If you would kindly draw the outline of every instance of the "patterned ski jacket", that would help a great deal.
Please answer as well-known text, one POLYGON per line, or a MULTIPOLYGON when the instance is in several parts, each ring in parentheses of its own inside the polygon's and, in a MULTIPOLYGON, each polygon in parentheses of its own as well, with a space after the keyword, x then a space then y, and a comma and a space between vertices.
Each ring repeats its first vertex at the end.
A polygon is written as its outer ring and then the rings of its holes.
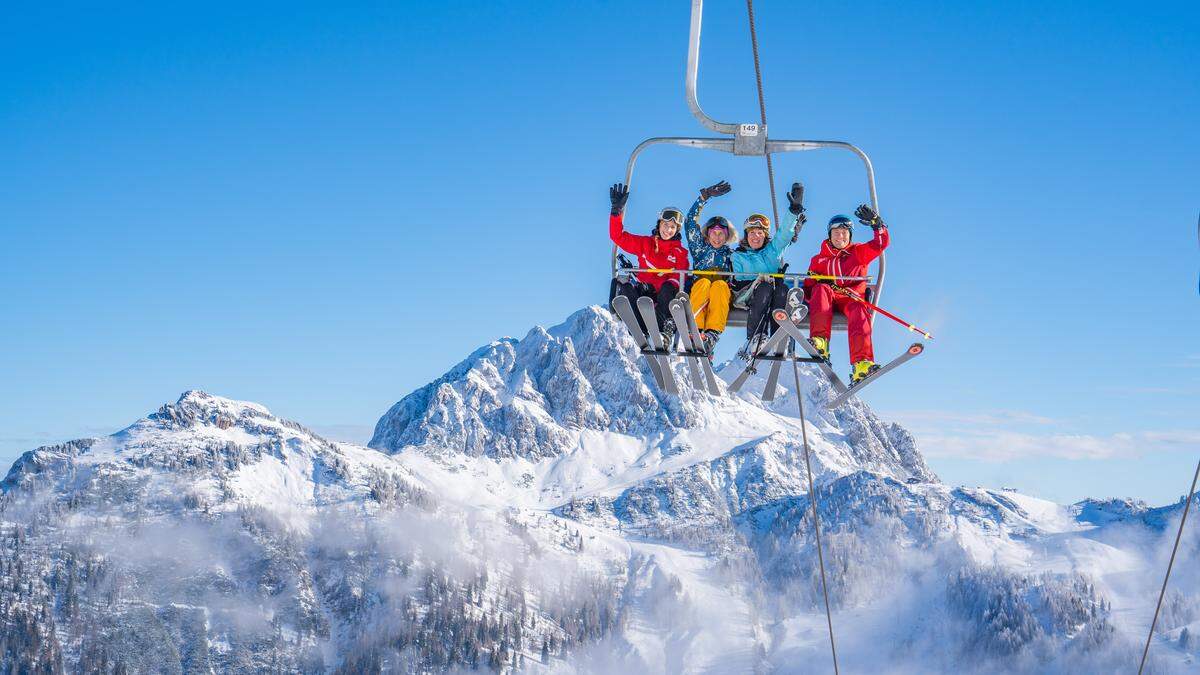
MULTIPOLYGON (((688 247, 693 263, 693 269, 704 270, 732 271, 731 260, 733 251, 729 243, 719 248, 715 248, 706 241, 701 231, 698 221, 705 204, 704 200, 698 199, 690 208, 685 218, 684 225, 684 231, 687 237, 688 247)), ((732 243, 736 243, 736 232, 730 232, 732 243)))
MULTIPOLYGON (((618 214, 610 216, 609 228, 611 240, 622 250, 637 256, 637 266, 641 268, 674 269, 689 269, 688 253, 682 244, 681 237, 678 231, 672 239, 664 240, 655 235, 637 235, 626 232, 623 227, 623 216, 618 214)), ((639 280, 651 285, 656 291, 661 289, 662 284, 668 280, 678 282, 678 274, 641 272, 636 274, 639 280)))
MULTIPOLYGON (((886 226, 875 230, 873 241, 864 243, 853 243, 840 250, 834 249, 827 239, 822 243, 820 252, 812 258, 809 267, 809 273, 838 276, 867 276, 870 263, 876 259, 889 244, 890 236, 886 226)), ((837 284, 861 294, 865 293, 867 286, 866 281, 856 281, 837 284)), ((807 278, 804 283, 805 288, 809 288, 820 281, 807 278)))
POLYGON ((757 274, 769 274, 778 272, 783 254, 786 249, 792 242, 792 237, 798 225, 798 216, 794 216, 790 227, 786 230, 777 229, 762 248, 756 251, 752 249, 744 242, 735 249, 732 254, 732 271, 750 273, 745 275, 740 274, 734 278, 741 281, 754 279, 757 274))

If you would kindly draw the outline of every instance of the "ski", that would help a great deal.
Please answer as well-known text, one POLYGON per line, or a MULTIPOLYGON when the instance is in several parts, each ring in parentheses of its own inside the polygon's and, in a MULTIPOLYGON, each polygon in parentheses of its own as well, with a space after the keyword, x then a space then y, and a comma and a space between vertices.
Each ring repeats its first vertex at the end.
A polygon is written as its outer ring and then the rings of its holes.
POLYGON ((627 297, 618 294, 613 300, 612 304, 618 315, 624 323, 641 351, 649 366, 656 383, 660 390, 667 391, 667 387, 658 361, 651 355, 647 353, 650 349, 647 337, 638 322, 632 306, 627 297))
POLYGON ((746 366, 743 370, 731 384, 729 388, 731 392, 738 392, 749 377, 753 374, 757 372, 757 363, 760 358, 772 353, 780 343, 785 343, 789 336, 783 331, 778 331, 761 345, 756 353, 748 355, 748 362, 746 366))
POLYGON ((786 311, 777 309, 773 314, 775 321, 793 338, 794 342, 802 347, 810 356, 829 380, 836 391, 839 395, 845 393, 848 389, 833 370, 829 362, 821 357, 809 341, 804 337, 799 329, 791 320, 786 311))
MULTIPOLYGON (((777 388, 780 371, 782 364, 782 360, 773 360, 762 396, 762 401, 769 402, 774 400, 777 388)), ((793 321, 793 312, 800 315, 801 320, 808 309, 799 298, 797 294, 801 292, 797 289, 789 289, 784 307, 793 309, 788 314, 788 320, 793 321), (802 313, 800 307, 804 308, 802 313)), ((776 345, 773 352, 766 352, 771 355, 781 357, 785 355, 787 343, 786 339, 776 345)), ((777 329, 776 333, 781 332, 777 329)))
POLYGON ((678 395, 679 391, 671 366, 669 353, 670 345, 665 345, 658 324, 654 302, 650 297, 642 296, 637 299, 637 307, 647 330, 648 341, 654 353, 648 358, 657 359, 662 373, 665 386, 664 390, 671 394, 678 395))
POLYGON ((680 293, 670 305, 671 312, 677 327, 677 334, 681 336, 682 344, 697 356, 688 359, 695 368, 695 362, 699 362, 708 391, 715 396, 720 394, 716 377, 702 340, 691 309, 690 297, 685 293, 680 293))
MULTIPOLYGON (((780 371, 782 365, 782 361, 777 359, 773 359, 770 366, 761 399, 765 402, 770 402, 774 400, 780 371)), ((772 350, 765 353, 770 356, 782 356, 786 350, 787 338, 779 342, 772 350)))
POLYGON ((825 406, 829 409, 833 409, 845 403, 850 397, 855 395, 864 387, 891 370, 920 355, 924 349, 924 345, 920 343, 914 343, 907 350, 852 386, 829 401, 825 406))
POLYGON ((707 388, 706 383, 696 359, 701 358, 708 360, 706 356, 696 356, 697 352, 702 351, 695 348, 693 341, 693 336, 687 324, 684 313, 691 310, 684 310, 678 298, 669 302, 669 310, 676 324, 677 334, 681 348, 681 353, 687 363, 694 385, 698 388, 707 388))

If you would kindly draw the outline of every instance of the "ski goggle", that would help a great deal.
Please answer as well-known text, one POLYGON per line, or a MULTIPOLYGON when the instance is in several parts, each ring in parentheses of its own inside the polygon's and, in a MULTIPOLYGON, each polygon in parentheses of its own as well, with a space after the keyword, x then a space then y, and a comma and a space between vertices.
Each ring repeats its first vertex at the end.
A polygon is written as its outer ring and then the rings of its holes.
POLYGON ((852 222, 848 217, 842 216, 836 216, 828 223, 828 229, 831 231, 837 228, 841 228, 852 229, 852 222))
POLYGON ((683 219, 683 215, 681 211, 673 207, 667 207, 662 210, 659 215, 659 220, 664 220, 673 221, 682 226, 683 219))
POLYGON ((705 229, 718 228, 723 228, 728 232, 732 231, 732 227, 728 219, 722 216, 717 216, 710 219, 705 225, 705 229))
POLYGON ((765 229, 769 229, 770 225, 770 219, 764 214, 755 213, 746 218, 744 222, 744 228, 759 227, 765 229))

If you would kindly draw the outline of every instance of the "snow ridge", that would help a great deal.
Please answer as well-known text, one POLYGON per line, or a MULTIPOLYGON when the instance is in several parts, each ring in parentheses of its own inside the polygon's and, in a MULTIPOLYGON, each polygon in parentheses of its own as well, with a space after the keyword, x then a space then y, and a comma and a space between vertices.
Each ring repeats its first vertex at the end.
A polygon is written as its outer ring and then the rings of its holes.
MULTIPOLYGON (((661 396, 624 327, 600 307, 587 307, 552 328, 534 327, 523 339, 504 338, 479 349, 440 378, 402 398, 379 420, 369 449, 330 441, 257 405, 193 391, 111 436, 42 447, 22 455, 0 486, 0 629, 8 640, 0 666, 84 670, 435 672, 463 669, 545 673, 806 672, 824 669, 827 658, 812 513, 819 510, 843 668, 850 672, 1112 672, 1136 663, 1156 574, 1165 560, 1182 503, 1154 509, 1130 500, 1089 500, 1065 507, 1012 491, 945 486, 926 465, 911 434, 855 401, 833 412, 821 408, 831 390, 813 369, 802 369, 816 495, 809 495, 794 392, 783 386, 775 403, 765 405, 752 394, 716 397, 691 387, 684 365, 677 364, 682 397, 661 396)), ((1185 567, 1174 580, 1152 655, 1155 672, 1184 672, 1196 663, 1200 625, 1200 574, 1185 567)), ((1200 554, 1200 537, 1192 536, 1180 556, 1200 554)), ((740 364, 730 363, 718 372, 731 379, 740 364)))

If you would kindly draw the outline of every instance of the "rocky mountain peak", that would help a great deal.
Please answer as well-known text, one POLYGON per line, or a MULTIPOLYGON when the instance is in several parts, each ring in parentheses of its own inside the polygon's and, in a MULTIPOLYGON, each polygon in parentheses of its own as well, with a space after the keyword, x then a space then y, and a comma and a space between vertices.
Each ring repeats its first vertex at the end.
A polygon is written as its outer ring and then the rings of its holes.
POLYGON ((702 418, 698 394, 680 401, 660 394, 641 362, 631 336, 606 310, 593 305, 573 313, 565 322, 550 329, 536 326, 522 339, 504 338, 479 349, 440 378, 404 397, 379 420, 369 447, 395 453, 409 446, 441 447, 475 456, 547 458, 558 455, 573 445, 581 429, 635 433, 659 427, 694 427, 702 418))
MULTIPOLYGON (((388 453, 411 451, 525 459, 537 462, 571 455, 591 432, 639 438, 669 449, 681 433, 704 438, 706 443, 731 449, 752 439, 773 436, 798 441, 799 429, 794 394, 784 385, 775 403, 765 404, 754 394, 713 396, 692 386, 684 364, 674 364, 682 392, 677 398, 660 392, 626 327, 603 307, 587 306, 552 328, 534 327, 523 339, 504 338, 479 349, 443 376, 403 398, 379 420, 369 446, 388 453)), ((934 480, 911 436, 899 426, 882 422, 863 404, 857 401, 832 414, 819 405, 831 392, 818 372, 805 368, 800 372, 816 431, 817 464, 837 476, 864 469, 903 479, 934 480)), ((741 361, 732 362, 720 371, 723 377, 740 370, 741 361)))

